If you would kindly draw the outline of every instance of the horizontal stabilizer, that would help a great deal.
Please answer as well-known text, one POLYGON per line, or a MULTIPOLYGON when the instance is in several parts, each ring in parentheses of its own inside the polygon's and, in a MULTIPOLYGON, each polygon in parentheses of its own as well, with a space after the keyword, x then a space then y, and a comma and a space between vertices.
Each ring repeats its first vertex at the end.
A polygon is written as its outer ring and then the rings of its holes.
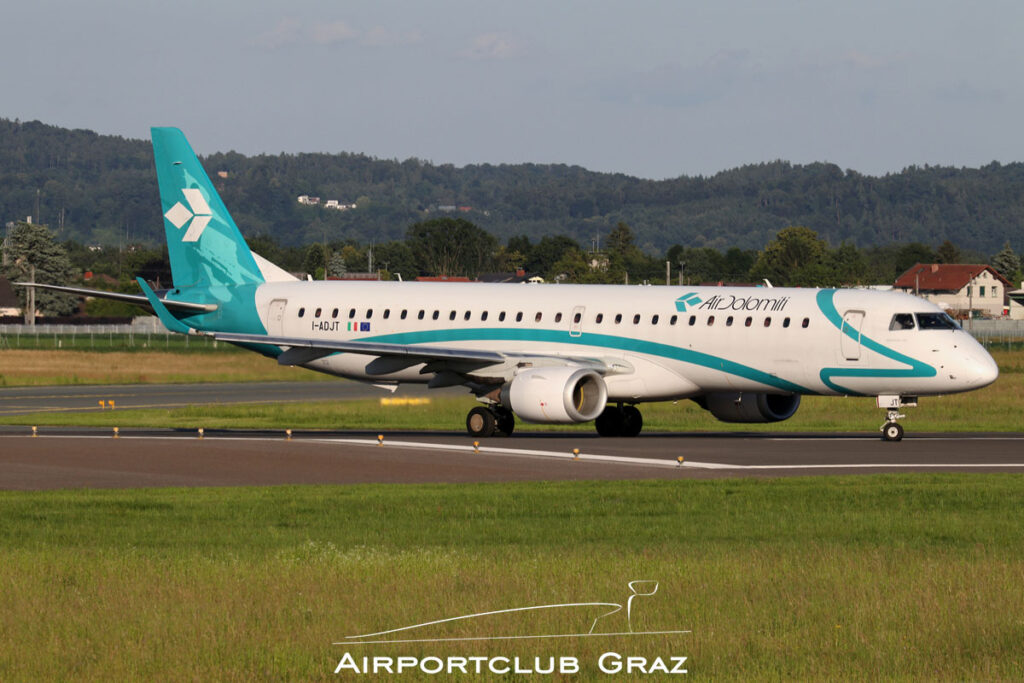
MULTIPOLYGON (((85 288, 47 284, 19 282, 11 284, 17 286, 32 287, 61 292, 74 295, 108 299, 141 306, 152 310, 149 300, 146 296, 140 295, 85 288)), ((157 300, 169 309, 184 312, 194 313, 199 312, 210 312, 216 310, 217 306, 213 304, 204 304, 180 301, 166 298, 166 296, 157 296, 157 300)))

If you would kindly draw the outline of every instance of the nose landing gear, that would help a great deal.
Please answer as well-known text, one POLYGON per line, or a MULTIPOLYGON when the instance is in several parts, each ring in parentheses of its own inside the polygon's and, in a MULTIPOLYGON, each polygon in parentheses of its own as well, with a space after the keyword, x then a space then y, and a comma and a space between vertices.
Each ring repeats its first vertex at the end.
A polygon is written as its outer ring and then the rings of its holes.
POLYGON ((887 409, 887 420, 880 429, 883 441, 898 442, 903 438, 904 430, 897 420, 907 417, 899 412, 902 407, 917 407, 917 397, 902 397, 898 395, 879 395, 877 399, 877 407, 887 409))

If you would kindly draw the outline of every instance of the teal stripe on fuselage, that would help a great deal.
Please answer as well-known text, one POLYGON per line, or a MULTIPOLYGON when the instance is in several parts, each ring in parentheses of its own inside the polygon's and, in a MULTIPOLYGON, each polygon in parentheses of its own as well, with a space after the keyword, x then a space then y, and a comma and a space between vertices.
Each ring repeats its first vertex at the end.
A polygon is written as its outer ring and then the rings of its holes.
POLYGON ((841 332, 870 350, 883 356, 910 366, 906 369, 838 368, 840 367, 822 368, 819 375, 823 383, 837 392, 854 395, 862 394, 839 385, 831 380, 837 377, 862 378, 926 378, 936 376, 937 372, 933 366, 905 355, 887 347, 858 332, 859 338, 843 325, 843 319, 836 308, 834 301, 835 289, 820 290, 816 297, 818 307, 829 321, 841 332))
POLYGON ((522 341, 577 345, 627 351, 680 361, 730 374, 774 387, 782 391, 796 393, 816 393, 804 387, 761 370, 716 356, 657 342, 602 334, 584 333, 579 337, 570 337, 566 330, 467 328, 396 333, 363 338, 362 340, 407 345, 458 342, 522 341))

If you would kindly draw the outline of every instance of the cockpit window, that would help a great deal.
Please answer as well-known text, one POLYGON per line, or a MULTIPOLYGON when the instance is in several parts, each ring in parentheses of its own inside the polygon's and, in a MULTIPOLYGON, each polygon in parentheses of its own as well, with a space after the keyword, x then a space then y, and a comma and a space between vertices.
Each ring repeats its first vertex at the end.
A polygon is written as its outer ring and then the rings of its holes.
POLYGON ((961 328, 947 313, 918 313, 916 316, 919 328, 923 330, 956 330, 961 328))
POLYGON ((893 316, 889 329, 892 331, 915 329, 914 315, 909 313, 898 313, 893 316))

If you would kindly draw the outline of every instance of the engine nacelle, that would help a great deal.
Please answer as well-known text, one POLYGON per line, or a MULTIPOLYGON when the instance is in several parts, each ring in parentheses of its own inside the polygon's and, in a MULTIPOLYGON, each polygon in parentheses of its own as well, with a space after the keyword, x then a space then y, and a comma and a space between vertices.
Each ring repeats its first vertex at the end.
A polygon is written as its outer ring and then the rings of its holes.
POLYGON ((705 395, 696 401, 720 421, 735 423, 762 423, 782 421, 791 418, 800 405, 800 394, 773 394, 746 392, 716 392, 705 395))
POLYGON ((593 420, 601 414, 607 404, 607 389, 603 378, 595 371, 591 369, 560 366, 525 369, 501 388, 501 403, 512 410, 522 420, 540 423, 569 423, 593 420))

